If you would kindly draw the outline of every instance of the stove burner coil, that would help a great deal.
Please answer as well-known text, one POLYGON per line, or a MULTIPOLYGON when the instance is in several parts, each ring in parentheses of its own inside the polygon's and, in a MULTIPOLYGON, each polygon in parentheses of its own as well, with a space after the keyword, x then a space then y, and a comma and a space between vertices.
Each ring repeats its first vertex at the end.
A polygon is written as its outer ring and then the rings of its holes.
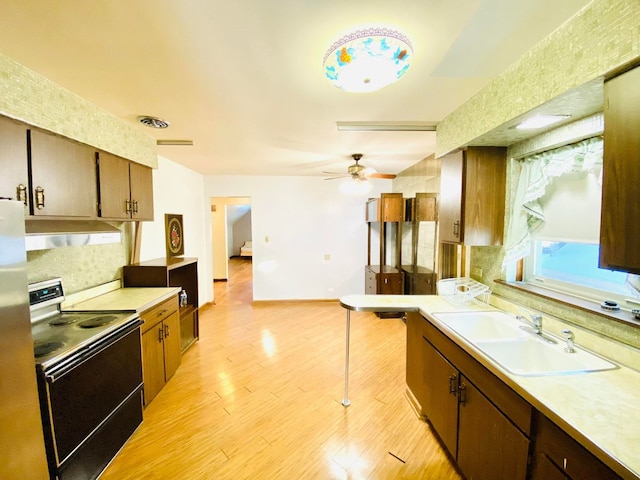
POLYGON ((82 328, 95 328, 106 325, 114 321, 117 317, 113 315, 104 315, 95 317, 89 319, 78 323, 78 326, 82 328))
POLYGON ((34 349, 35 357, 39 357, 47 355, 63 347, 65 343, 53 341, 47 342, 37 343, 34 345, 34 349))
POLYGON ((48 323, 52 326, 57 326, 66 325, 72 323, 76 320, 76 318, 70 315, 59 315, 58 317, 48 323))

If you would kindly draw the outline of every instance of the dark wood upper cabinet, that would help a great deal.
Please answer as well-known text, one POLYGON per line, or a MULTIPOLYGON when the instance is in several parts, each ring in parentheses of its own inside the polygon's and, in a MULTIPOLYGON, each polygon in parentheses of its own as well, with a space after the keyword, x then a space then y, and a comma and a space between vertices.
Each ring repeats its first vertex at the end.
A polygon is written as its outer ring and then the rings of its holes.
POLYGON ((153 198, 152 169, 103 151, 97 153, 99 188, 99 215, 103 218, 121 220, 153 220, 153 198))
POLYGON ((0 173, 0 197, 10 198, 16 200, 22 200, 25 204, 25 214, 29 214, 28 205, 28 164, 27 141, 27 129, 26 125, 5 117, 0 117, 0 173))
POLYGON ((502 147, 469 147, 465 150, 457 151, 442 158, 441 167, 441 183, 439 217, 439 237, 441 242, 460 244, 471 246, 484 246, 501 245, 503 240, 505 205, 506 163, 506 149, 502 147))
POLYGON ((640 274, 640 203, 638 199, 637 190, 640 183, 640 66, 605 82, 604 125, 604 148, 600 243, 600 267, 640 274))
POLYGON ((33 129, 30 132, 30 144, 31 180, 30 190, 31 216, 41 216, 97 218, 97 201, 96 172, 93 148, 47 132, 33 129))

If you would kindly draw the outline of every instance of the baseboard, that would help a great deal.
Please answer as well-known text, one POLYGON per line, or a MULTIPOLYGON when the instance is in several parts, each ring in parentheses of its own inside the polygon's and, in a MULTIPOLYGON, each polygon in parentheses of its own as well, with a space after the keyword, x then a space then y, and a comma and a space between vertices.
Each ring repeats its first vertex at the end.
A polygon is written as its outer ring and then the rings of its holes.
POLYGON ((298 303, 321 302, 339 302, 338 298, 334 299, 292 299, 270 300, 253 300, 251 304, 258 305, 276 304, 289 303, 298 303))
POLYGON ((422 407, 409 388, 406 388, 404 393, 415 415, 421 420, 426 422, 426 417, 421 413, 422 407))

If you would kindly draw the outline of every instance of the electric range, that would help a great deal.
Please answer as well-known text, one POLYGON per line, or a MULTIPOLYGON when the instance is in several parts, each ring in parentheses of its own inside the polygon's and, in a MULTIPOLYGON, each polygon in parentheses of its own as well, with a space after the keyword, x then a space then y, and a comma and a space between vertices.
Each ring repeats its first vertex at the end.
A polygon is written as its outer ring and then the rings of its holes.
POLYGON ((61 279, 56 278, 30 284, 29 290, 36 373, 46 451, 50 477, 60 480, 75 480, 81 478, 97 478, 142 421, 143 384, 141 350, 141 320, 136 312, 66 312, 60 309, 64 296, 61 279))
POLYGON ((66 312, 61 309, 61 305, 65 298, 61 278, 53 278, 47 280, 31 283, 29 287, 32 334, 34 342, 34 353, 37 365, 40 369, 44 369, 85 348, 138 317, 136 312, 97 312, 93 311, 83 312, 66 312))

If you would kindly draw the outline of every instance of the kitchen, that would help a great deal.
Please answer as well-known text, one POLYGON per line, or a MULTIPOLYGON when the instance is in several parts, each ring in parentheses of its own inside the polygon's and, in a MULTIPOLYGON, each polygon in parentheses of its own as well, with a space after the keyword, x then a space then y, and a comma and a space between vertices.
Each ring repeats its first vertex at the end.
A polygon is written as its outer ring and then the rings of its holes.
MULTIPOLYGON (((330 218, 325 211, 338 204, 329 188, 318 179, 269 177, 240 178, 228 177, 203 177, 165 158, 158 158, 159 169, 154 170, 154 201, 157 212, 183 212, 185 217, 185 240, 189 255, 200 258, 203 265, 207 264, 208 250, 193 239, 209 238, 207 197, 227 195, 251 195, 256 215, 255 237, 274 236, 274 231, 291 232, 291 236, 298 239, 307 239, 307 224, 293 230, 282 220, 288 218, 330 218), (296 202, 282 192, 294 191, 299 194, 308 189, 318 193, 305 204, 296 196, 296 202), (278 218, 268 216, 269 211, 279 211, 278 218), (195 190, 194 185, 203 187, 195 190)), ((51 250, 47 255, 33 254, 30 259, 32 279, 57 273, 64 278, 68 289, 76 291, 117 278, 113 268, 107 268, 102 248, 97 259, 94 252, 87 251, 88 260, 77 262, 78 251, 51 250)), ((255 278, 255 300, 326 297, 326 286, 319 275, 309 278, 308 269, 326 269, 326 264, 310 264, 300 271, 290 268, 259 273, 255 278), (288 292, 274 292, 274 285, 295 283, 296 287, 288 292)), ((311 242, 320 257, 324 253, 328 241, 334 258, 345 258, 344 276, 349 281, 333 295, 347 294, 361 290, 361 267, 364 263, 364 255, 360 248, 357 256, 353 256, 353 245, 365 244, 363 230, 351 234, 348 220, 336 225, 335 235, 327 235, 321 245, 311 242)), ((636 57, 635 50, 619 46, 619 51, 598 44, 598 35, 584 35, 589 41, 589 51, 596 57, 607 60, 595 67, 599 71, 584 73, 586 81, 636 57)), ((163 237, 163 225, 160 217, 156 216, 156 221, 144 224, 142 234, 142 258, 154 258, 164 255, 163 237)), ((291 251, 275 240, 269 245, 256 245, 256 256, 262 253, 266 260, 283 260, 291 251)), ((361 222, 362 199, 354 199, 338 203, 344 214, 354 221, 361 222)), ((212 301, 210 278, 204 269, 199 272, 202 303, 212 301)), ((501 120, 481 119, 463 109, 460 114, 476 120, 473 128, 487 131, 501 120)), ((127 253, 108 246, 107 256, 111 265, 119 266, 126 263, 127 253)), ((37 117, 44 113, 17 111, 17 106, 13 103, 2 110, 39 123, 37 117)), ((13 73, 23 71, 9 59, 2 58, 2 70, 13 73)), ((89 109, 92 118, 100 115, 79 100, 66 98, 64 102, 69 102, 79 109, 89 109)), ((3 90, 3 96, 7 102, 16 89, 12 79, 4 79, 7 95, 3 90)), ((28 79, 25 86, 40 92, 42 79, 36 79, 34 86, 28 79)), ((614 31, 615 21, 604 16, 602 20, 612 22, 598 31, 603 35, 609 24, 614 31)), ((389 183, 383 183, 373 195, 390 189, 389 183)), ((617 12, 629 6, 623 2, 612 7, 617 12)), ((467 139, 454 138, 450 143, 464 144, 467 139)), ((510 112, 500 114, 508 119, 517 116, 510 112)), ((474 132, 459 134, 473 138, 474 132)), ((483 257, 478 261, 492 263, 483 257)), ((596 6, 603 4, 608 2, 596 2, 596 6)))

